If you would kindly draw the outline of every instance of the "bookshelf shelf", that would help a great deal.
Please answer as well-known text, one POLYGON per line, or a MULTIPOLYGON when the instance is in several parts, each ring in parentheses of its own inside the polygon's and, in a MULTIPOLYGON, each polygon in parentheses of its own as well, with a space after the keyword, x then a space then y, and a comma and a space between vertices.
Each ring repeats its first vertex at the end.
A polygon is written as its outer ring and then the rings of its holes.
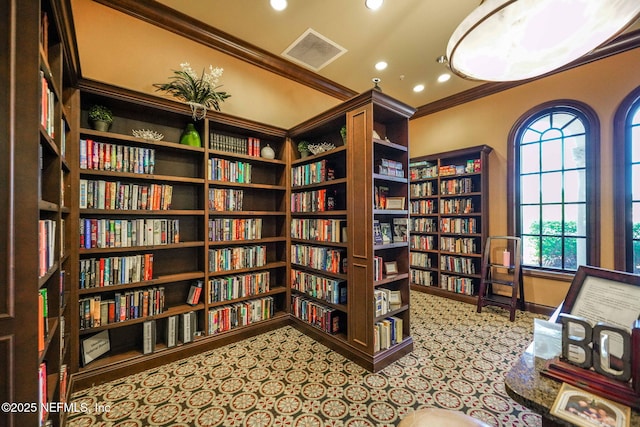
POLYGON ((483 249, 488 233, 489 211, 488 156, 492 149, 485 145, 419 157, 410 159, 411 257, 411 288, 475 304, 479 283, 483 249))

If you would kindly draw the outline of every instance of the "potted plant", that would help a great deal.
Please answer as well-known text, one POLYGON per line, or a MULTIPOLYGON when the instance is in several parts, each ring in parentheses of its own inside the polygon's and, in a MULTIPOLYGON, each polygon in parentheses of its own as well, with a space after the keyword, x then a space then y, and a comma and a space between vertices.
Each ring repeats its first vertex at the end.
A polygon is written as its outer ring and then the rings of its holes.
POLYGON ((343 125, 340 130, 340 133, 344 144, 346 145, 347 139, 347 132, 346 125, 343 125))
POLYGON ((103 131, 107 132, 110 126, 113 121, 113 115, 110 109, 104 106, 100 105, 93 105, 90 109, 88 113, 88 117, 93 126, 95 130, 103 131))
POLYGON ((223 69, 210 65, 207 73, 203 70, 202 74, 198 76, 189 63, 181 63, 181 70, 174 70, 174 74, 170 79, 170 83, 157 83, 153 84, 157 91, 164 91, 189 104, 192 110, 194 121, 205 117, 208 107, 220 112, 220 103, 231 96, 226 92, 216 90, 221 86, 216 84, 223 73, 223 69))
POLYGON ((300 141, 297 146, 298 150, 300 153, 301 157, 306 157, 309 155, 308 142, 306 141, 300 141))

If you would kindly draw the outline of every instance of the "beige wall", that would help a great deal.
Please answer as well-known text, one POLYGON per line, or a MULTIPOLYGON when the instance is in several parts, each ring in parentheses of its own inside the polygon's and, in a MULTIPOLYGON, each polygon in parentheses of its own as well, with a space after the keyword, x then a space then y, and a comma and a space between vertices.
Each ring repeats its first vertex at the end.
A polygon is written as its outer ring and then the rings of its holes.
MULTIPOLYGON (((507 232, 507 204, 506 195, 507 179, 507 139, 512 126, 525 112, 538 105, 554 99, 572 99, 586 103, 595 110, 600 120, 601 142, 600 158, 601 176, 600 182, 601 200, 601 268, 614 268, 613 247, 613 205, 612 162, 613 120, 616 109, 626 95, 640 85, 640 74, 637 69, 640 62, 640 47, 628 52, 552 76, 411 121, 410 125, 411 157, 484 144, 494 148, 489 158, 490 170, 489 174, 491 203, 489 233, 498 236, 507 232)), ((527 276, 525 280, 525 295, 527 301, 546 306, 557 306, 565 296, 570 282, 527 276)))
POLYGON ((189 62, 197 73, 211 65, 224 68, 224 73, 220 81, 223 87, 219 89, 233 95, 221 105, 221 110, 225 113, 288 129, 340 103, 337 99, 295 82, 259 68, 190 40, 137 19, 91 0, 71 0, 82 74, 86 78, 137 91, 162 96, 161 92, 156 92, 153 83, 165 83, 172 74, 172 70, 180 70, 180 63, 189 62))

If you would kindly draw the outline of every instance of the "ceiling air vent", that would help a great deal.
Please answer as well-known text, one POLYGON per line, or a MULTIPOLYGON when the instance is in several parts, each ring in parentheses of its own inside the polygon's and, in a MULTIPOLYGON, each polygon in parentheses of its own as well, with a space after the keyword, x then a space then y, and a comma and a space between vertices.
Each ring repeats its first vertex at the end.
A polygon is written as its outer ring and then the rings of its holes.
POLYGON ((310 28, 309 28, 282 53, 283 56, 295 62, 317 71, 327 65, 346 52, 347 50, 325 37, 310 28))

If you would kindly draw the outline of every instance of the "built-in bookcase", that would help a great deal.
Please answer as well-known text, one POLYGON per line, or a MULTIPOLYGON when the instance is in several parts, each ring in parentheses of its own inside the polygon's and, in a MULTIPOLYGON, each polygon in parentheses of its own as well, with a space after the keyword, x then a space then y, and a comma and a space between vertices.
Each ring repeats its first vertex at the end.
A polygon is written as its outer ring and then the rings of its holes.
POLYGON ((492 149, 485 145, 410 159, 410 207, 411 281, 412 289, 434 293, 475 304, 480 280, 483 248, 487 238, 489 217, 488 156, 492 149))
POLYGON ((73 364, 78 367, 77 383, 82 386, 118 368, 128 367, 130 372, 200 351, 239 334, 253 334, 287 319, 287 189, 285 131, 215 113, 194 123, 203 146, 195 147, 179 143, 183 129, 193 121, 188 106, 159 98, 83 81, 79 91, 80 129, 77 148, 78 229, 74 234, 74 243, 78 244, 72 301, 73 364), (87 111, 95 104, 107 106, 113 113, 115 119, 108 132, 92 130, 87 111), (108 351, 87 362, 86 348, 92 341, 109 339, 108 351), (151 130, 163 135, 159 141, 134 136, 133 130, 151 130), (259 150, 268 144, 274 151, 275 159, 262 158, 259 150))
POLYGON ((408 221, 408 119, 415 110, 377 91, 365 93, 290 130, 292 159, 291 182, 291 310, 298 327, 371 370, 376 371, 412 350, 409 316, 409 245, 406 229, 408 221), (301 157, 295 148, 302 140, 312 144, 330 143, 336 148, 308 157, 301 157), (378 223, 384 223, 392 234, 389 241, 374 241, 374 229, 378 223), (380 187, 384 187, 391 204, 380 203, 380 187), (395 241, 392 233, 394 223, 399 230, 395 241))

